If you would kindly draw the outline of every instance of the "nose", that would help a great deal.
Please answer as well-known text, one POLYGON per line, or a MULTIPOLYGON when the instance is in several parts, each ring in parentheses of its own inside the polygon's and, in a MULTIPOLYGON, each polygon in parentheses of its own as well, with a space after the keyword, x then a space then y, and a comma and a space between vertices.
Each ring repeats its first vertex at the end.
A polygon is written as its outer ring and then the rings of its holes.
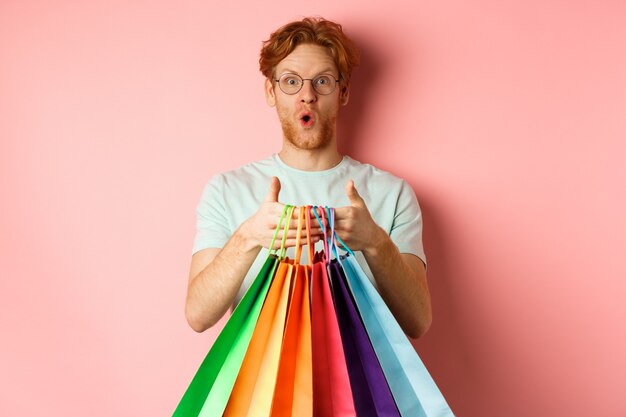
POLYGON ((314 103, 317 99, 317 94, 313 87, 312 80, 305 80, 300 91, 300 100, 305 103, 314 103))

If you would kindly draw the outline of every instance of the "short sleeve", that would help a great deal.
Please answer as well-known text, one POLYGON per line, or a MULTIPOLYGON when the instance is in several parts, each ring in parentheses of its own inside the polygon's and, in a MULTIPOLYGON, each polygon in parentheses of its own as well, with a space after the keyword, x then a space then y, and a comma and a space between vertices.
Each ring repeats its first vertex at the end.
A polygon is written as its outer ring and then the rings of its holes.
POLYGON ((410 253, 416 255, 426 264, 426 258, 422 238, 422 233, 423 227, 421 210, 413 189, 406 181, 402 180, 402 185, 398 198, 393 222, 390 234, 391 239, 396 245, 401 253, 410 253))
POLYGON ((203 190, 201 198, 196 210, 196 233, 193 248, 193 254, 205 248, 220 248, 224 246, 232 234, 227 220, 225 202, 223 193, 224 181, 221 175, 215 175, 206 185, 203 190))

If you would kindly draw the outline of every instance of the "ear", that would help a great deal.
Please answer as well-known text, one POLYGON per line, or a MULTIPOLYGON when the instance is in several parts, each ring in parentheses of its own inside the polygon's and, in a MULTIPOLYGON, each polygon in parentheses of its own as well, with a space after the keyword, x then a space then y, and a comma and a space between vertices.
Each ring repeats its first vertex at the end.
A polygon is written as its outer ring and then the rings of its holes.
POLYGON ((344 106, 348 104, 350 92, 350 84, 346 84, 341 86, 340 95, 339 100, 340 98, 340 104, 344 106))
POLYGON ((274 88, 274 82, 267 78, 265 79, 264 88, 265 96, 268 106, 273 107, 275 106, 276 102, 276 100, 274 88))

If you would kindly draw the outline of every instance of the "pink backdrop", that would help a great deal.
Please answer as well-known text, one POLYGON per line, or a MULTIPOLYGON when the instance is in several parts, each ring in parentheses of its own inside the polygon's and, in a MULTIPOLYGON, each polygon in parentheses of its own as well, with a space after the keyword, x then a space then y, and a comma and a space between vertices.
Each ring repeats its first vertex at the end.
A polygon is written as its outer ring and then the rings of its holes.
POLYGON ((341 126, 342 150, 404 177, 414 186, 423 207, 435 321, 430 332, 415 345, 457 415, 482 417, 579 416, 622 417, 626 415, 624 310, 626 230, 626 144, 626 3, 618 1, 437 2, 392 0, 369 5, 357 0, 298 3, 283 0, 254 4, 158 1, 5 1, 0 2, 0 327, 0 416, 169 416, 219 329, 197 335, 185 324, 183 306, 194 226, 194 211, 204 182, 214 173, 278 151, 281 133, 273 110, 265 105, 257 62, 260 44, 274 28, 298 16, 317 14, 339 20, 363 48, 363 65, 355 75, 353 95, 341 126))

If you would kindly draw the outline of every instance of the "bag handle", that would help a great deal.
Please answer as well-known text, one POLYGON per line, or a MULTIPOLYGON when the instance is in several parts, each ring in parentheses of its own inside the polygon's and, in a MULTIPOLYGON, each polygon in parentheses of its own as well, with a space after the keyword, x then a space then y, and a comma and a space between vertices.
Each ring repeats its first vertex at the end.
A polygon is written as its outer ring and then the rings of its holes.
POLYGON ((338 249, 339 247, 337 243, 339 243, 343 249, 351 255, 355 256, 353 251, 349 248, 337 234, 335 230, 335 209, 331 207, 326 206, 322 209, 320 206, 322 221, 315 210, 319 207, 315 206, 313 212, 323 231, 324 235, 324 242, 326 261, 327 265, 330 261, 331 255, 330 251, 334 252, 335 257, 339 258, 338 249), (330 229, 330 237, 327 233, 326 230, 327 224, 330 229))
POLYGON ((298 224, 297 229, 296 244, 294 264, 296 265, 300 264, 302 250, 301 237, 303 222, 304 222, 303 217, 305 210, 305 206, 299 206, 298 209, 298 224))
POLYGON ((278 231, 283 227, 283 234, 280 249, 280 253, 278 253, 278 249, 274 250, 274 254, 281 260, 285 258, 286 250, 285 246, 286 238, 294 208, 294 206, 289 205, 285 205, 278 225, 275 231, 270 248, 273 248, 277 235, 278 231), (284 221, 284 228, 283 224, 284 221))
POLYGON ((334 227, 334 210, 332 213, 329 207, 325 205, 324 211, 328 220, 328 228, 330 229, 328 238, 329 242, 329 261, 333 254, 337 257, 336 245, 334 235, 335 234, 334 227))
POLYGON ((306 216, 305 221, 306 221, 307 243, 309 258, 309 264, 311 265, 313 264, 314 252, 314 248, 311 239, 311 235, 310 231, 311 225, 310 216, 312 208, 313 207, 309 205, 305 207, 306 216))
POLYGON ((325 212, 324 208, 317 206, 313 206, 313 212, 323 232, 324 236, 324 261, 327 265, 330 259, 329 254, 328 237, 326 229, 327 224, 326 219, 325 212), (317 213, 318 207, 321 211, 321 215, 322 219, 320 217, 317 213))
MULTIPOLYGON (((278 249, 273 249, 279 230, 283 227, 283 222, 285 218, 285 216, 290 206, 286 205, 285 205, 283 209, 282 213, 276 228, 270 245, 270 254, 278 255, 277 253, 278 249)), ((281 246, 280 250, 281 248, 282 250, 282 244, 281 246)), ((284 245, 284 241, 283 239, 283 243, 284 245)))
POLYGON ((286 223, 283 231, 283 235, 281 245, 281 259, 285 259, 286 257, 287 248, 286 248, 285 244, 287 236, 289 230, 289 226, 293 216, 293 212, 295 208, 295 206, 289 206, 289 207, 286 219, 286 223))
POLYGON ((343 249, 351 255, 355 256, 353 251, 347 246, 337 234, 334 227, 335 223, 335 209, 330 207, 331 227, 332 234, 331 236, 334 252, 336 257, 339 258, 337 250, 340 247, 337 245, 337 241, 341 245, 343 249))

